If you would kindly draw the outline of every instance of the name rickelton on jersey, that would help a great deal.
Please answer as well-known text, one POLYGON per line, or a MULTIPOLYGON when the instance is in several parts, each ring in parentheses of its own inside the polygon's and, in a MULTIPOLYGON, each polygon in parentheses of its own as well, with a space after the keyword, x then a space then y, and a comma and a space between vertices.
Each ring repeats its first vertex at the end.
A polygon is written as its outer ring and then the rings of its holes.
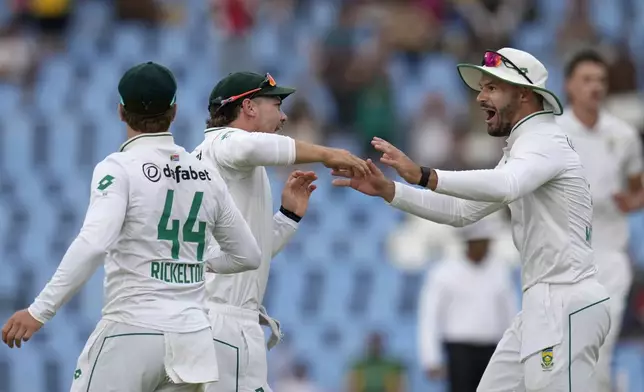
MULTIPOLYGON (((199 283, 204 281, 204 266, 202 263, 196 264, 170 262, 152 261, 151 266, 150 277, 167 283, 190 284, 199 283)), ((177 183, 184 181, 212 181, 210 174, 207 170, 194 170, 191 165, 184 169, 180 164, 173 168, 168 163, 162 169, 154 163, 146 163, 142 165, 143 175, 150 181, 156 183, 164 176, 167 178, 171 178, 177 183)))
POLYGON ((186 170, 179 165, 173 168, 172 169, 168 163, 162 170, 155 163, 145 163, 142 167, 143 173, 147 179, 153 182, 158 182, 161 178, 162 175, 168 178, 173 178, 178 184, 182 181, 198 180, 203 181, 212 181, 210 174, 207 170, 194 170, 190 165, 186 170))

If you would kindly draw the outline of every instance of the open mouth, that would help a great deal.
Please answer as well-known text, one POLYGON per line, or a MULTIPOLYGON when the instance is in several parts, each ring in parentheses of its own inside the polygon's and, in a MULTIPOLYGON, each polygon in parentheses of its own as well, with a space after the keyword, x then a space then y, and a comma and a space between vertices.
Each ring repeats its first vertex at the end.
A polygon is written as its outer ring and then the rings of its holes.
POLYGON ((485 111, 486 117, 486 123, 489 124, 496 120, 497 114, 498 113, 494 110, 486 108, 483 108, 484 113, 485 111))

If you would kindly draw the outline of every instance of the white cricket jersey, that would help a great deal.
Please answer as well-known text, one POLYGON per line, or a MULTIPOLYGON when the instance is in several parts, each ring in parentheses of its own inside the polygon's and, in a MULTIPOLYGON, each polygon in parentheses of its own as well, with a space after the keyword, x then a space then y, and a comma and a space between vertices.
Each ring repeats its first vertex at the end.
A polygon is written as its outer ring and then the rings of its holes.
POLYGON ((565 284, 577 282, 596 273, 596 269, 591 246, 592 228, 592 202, 589 188, 579 156, 573 149, 566 135, 556 122, 551 112, 542 111, 532 114, 516 124, 507 140, 507 145, 503 150, 504 156, 495 169, 466 171, 438 171, 438 186, 434 192, 396 183, 392 206, 429 220, 454 226, 463 226, 474 222, 506 205, 510 208, 514 244, 520 252, 522 267, 522 284, 524 292, 537 283, 565 284))
POLYGON ((443 362, 441 352, 443 342, 455 343, 496 345, 518 312, 518 299, 513 286, 510 267, 504 262, 492 259, 485 259, 476 264, 463 257, 441 261, 435 268, 428 272, 420 295, 418 332, 420 345, 420 362, 424 369, 440 366, 443 362))
POLYGON ((205 295, 204 267, 231 272, 246 270, 259 265, 259 250, 248 227, 231 199, 221 178, 181 147, 176 145, 170 133, 140 135, 127 141, 118 152, 110 155, 96 166, 91 185, 90 203, 82 229, 68 250, 54 276, 29 308, 30 313, 41 322, 51 319, 55 313, 91 276, 103 262, 105 270, 103 318, 136 326, 176 333, 199 331, 210 326, 203 303, 205 295), (213 235, 227 255, 208 261, 205 256, 213 235))
POLYGON ((296 231, 298 224, 280 212, 273 214, 273 204, 270 183, 264 166, 290 165, 294 163, 296 155, 295 142, 292 138, 280 135, 245 131, 240 129, 223 127, 205 130, 205 140, 192 152, 200 159, 217 170, 225 181, 235 203, 246 220, 260 248, 262 260, 259 269, 234 275, 216 275, 207 273, 207 288, 210 302, 216 304, 227 304, 257 311, 262 303, 268 279, 271 258, 279 252, 296 231))
POLYGON ((604 111, 600 112, 598 121, 594 128, 590 129, 580 122, 574 114, 572 109, 568 109, 558 120, 559 124, 571 139, 573 146, 580 156, 589 182, 593 201, 593 248, 597 250, 625 252, 628 242, 629 230, 627 216, 619 210, 613 198, 614 195, 627 189, 628 179, 633 176, 641 175, 643 170, 641 141, 637 132, 634 128, 618 118, 604 111))

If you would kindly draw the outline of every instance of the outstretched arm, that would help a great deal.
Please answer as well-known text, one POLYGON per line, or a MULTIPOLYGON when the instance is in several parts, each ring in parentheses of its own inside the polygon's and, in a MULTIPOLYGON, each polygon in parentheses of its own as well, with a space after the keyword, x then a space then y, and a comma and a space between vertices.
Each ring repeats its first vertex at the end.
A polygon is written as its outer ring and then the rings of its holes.
POLYGON ((119 236, 125 216, 128 202, 128 179, 124 170, 118 163, 109 158, 97 165, 94 171, 89 205, 84 222, 79 234, 69 247, 53 276, 28 309, 17 312, 8 320, 2 331, 2 340, 11 347, 15 344, 19 348, 22 341, 27 341, 45 323, 50 320, 63 305, 84 285, 103 262, 107 251, 119 236))
POLYGON ((330 167, 346 168, 355 169, 364 174, 367 170, 364 161, 352 155, 348 151, 321 146, 301 141, 298 141, 286 136, 259 132, 248 132, 241 130, 230 130, 225 132, 220 136, 212 141, 214 153, 212 157, 219 165, 237 170, 242 170, 259 166, 285 166, 294 164, 315 163, 322 163, 330 167))

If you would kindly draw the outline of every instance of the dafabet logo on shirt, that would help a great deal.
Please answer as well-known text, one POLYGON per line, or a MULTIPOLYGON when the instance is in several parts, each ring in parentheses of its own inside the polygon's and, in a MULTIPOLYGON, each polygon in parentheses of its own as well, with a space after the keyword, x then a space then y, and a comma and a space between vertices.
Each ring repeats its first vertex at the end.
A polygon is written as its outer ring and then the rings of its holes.
POLYGON ((179 165, 171 168, 167 163, 163 169, 153 163, 146 163, 142 165, 142 170, 145 177, 152 182, 158 182, 161 178, 163 176, 174 179, 178 184, 182 181, 198 180, 201 181, 212 181, 210 174, 207 170, 194 170, 190 165, 186 170, 179 165))

